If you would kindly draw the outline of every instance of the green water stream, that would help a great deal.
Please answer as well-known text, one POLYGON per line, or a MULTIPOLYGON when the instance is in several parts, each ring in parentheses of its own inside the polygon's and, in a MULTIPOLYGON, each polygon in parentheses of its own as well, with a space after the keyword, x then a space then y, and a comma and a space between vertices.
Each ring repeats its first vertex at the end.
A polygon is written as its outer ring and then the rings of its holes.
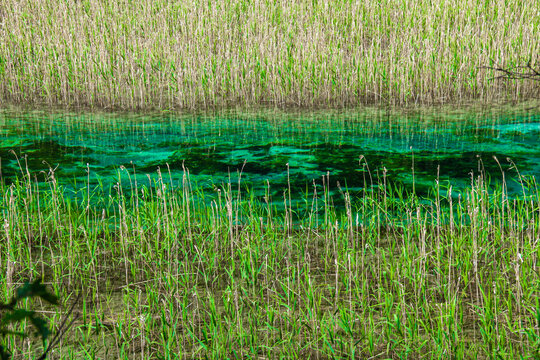
POLYGON ((283 193, 290 184, 293 197, 323 183, 322 177, 329 176, 329 189, 337 191, 338 185, 354 194, 385 176, 389 183, 399 184, 410 190, 414 186, 418 195, 426 195, 438 177, 442 188, 450 184, 456 189, 466 187, 481 168, 494 183, 502 179, 501 169, 493 157, 498 158, 507 179, 514 177, 508 184, 510 192, 521 191, 508 158, 516 164, 522 175, 539 177, 540 173, 540 109, 516 107, 501 109, 465 109, 461 110, 437 109, 403 112, 385 109, 333 112, 264 112, 252 113, 228 112, 180 115, 160 114, 141 114, 27 111, 14 109, 0 110, 0 152, 2 181, 9 183, 22 174, 19 167, 28 168, 33 177, 44 181, 49 168, 55 168, 55 178, 69 188, 93 187, 114 185, 120 177, 128 182, 127 172, 142 185, 150 183, 157 177, 158 168, 174 186, 182 186, 184 169, 188 169, 190 180, 196 187, 210 191, 228 182, 237 183, 240 172, 242 186, 251 189, 256 196, 262 196, 268 187, 275 201, 283 201, 283 193))

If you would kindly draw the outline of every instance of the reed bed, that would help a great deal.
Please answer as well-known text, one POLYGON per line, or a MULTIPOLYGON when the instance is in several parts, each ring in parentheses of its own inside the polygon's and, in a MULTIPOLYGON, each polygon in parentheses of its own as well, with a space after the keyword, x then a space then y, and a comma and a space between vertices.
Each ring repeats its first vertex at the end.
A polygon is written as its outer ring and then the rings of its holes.
MULTIPOLYGON (((158 359, 237 358, 381 359, 386 358, 538 358, 540 346, 540 278, 538 264, 540 244, 540 194, 534 178, 521 176, 514 164, 501 168, 502 185, 494 185, 481 173, 471 176, 471 185, 459 194, 435 181, 430 197, 420 198, 370 173, 365 162, 360 164, 366 175, 364 191, 354 197, 345 189, 339 189, 345 207, 333 207, 331 173, 324 176, 304 195, 305 203, 292 206, 290 189, 283 189, 283 209, 278 213, 268 197, 258 201, 241 189, 241 181, 224 184, 206 196, 191 185, 188 169, 180 181, 174 182, 165 171, 138 183, 133 169, 120 168, 116 185, 110 188, 82 186, 75 195, 60 186, 52 170, 44 177, 22 169, 17 182, 1 184, 0 291, 6 300, 20 281, 42 276, 68 306, 79 293, 83 296, 75 311, 81 316, 50 357, 59 359, 86 358, 154 358, 158 359), (517 180, 523 192, 510 197, 505 183, 517 180)), ((34 353, 27 342, 11 341, 10 347, 18 359, 32 358, 34 353)), ((62 313, 34 303, 57 327, 62 313)))
POLYGON ((239 105, 312 106, 344 106, 372 103, 404 104, 453 102, 480 99, 485 101, 532 98, 539 95, 538 83, 517 80, 496 81, 494 72, 480 67, 499 65, 505 67, 524 65, 530 61, 537 67, 540 50, 540 4, 536 1, 512 0, 474 1, 439 0, 424 2, 406 0, 364 1, 275 1, 262 0, 188 1, 125 1, 71 0, 53 1, 1 0, 0 8, 0 98, 2 102, 132 109, 189 109, 239 105))

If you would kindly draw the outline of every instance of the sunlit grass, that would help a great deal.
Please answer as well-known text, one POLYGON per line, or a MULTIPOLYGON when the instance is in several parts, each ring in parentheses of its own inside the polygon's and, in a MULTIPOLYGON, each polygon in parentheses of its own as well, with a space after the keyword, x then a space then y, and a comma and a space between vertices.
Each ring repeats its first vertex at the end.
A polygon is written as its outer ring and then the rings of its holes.
POLYGON ((511 81, 492 81, 493 73, 480 67, 498 65, 507 67, 537 62, 540 51, 538 38, 540 22, 538 2, 518 0, 474 1, 439 0, 428 2, 401 0, 377 1, 268 1, 264 0, 190 1, 31 1, 5 0, 0 5, 0 100, 8 102, 135 109, 192 108, 234 105, 342 106, 370 102, 395 103, 440 103, 473 99, 523 99, 537 96, 540 88, 533 82, 511 81))
MULTIPOLYGON (((492 186, 482 174, 474 175, 470 187, 459 194, 434 182, 431 195, 424 199, 386 182, 383 173, 378 181, 366 172, 367 183, 359 197, 353 197, 344 189, 338 191, 346 206, 335 209, 326 177, 306 193, 306 206, 292 206, 287 188, 283 190, 284 211, 280 212, 267 203, 255 201, 235 183, 225 184, 206 196, 190 185, 189 173, 174 183, 165 171, 146 183, 134 182, 133 169, 119 169, 119 184, 111 189, 81 187, 82 200, 75 201, 50 172, 45 179, 22 170, 15 184, 2 184, 0 205, 3 225, 0 244, 0 289, 5 299, 21 280, 42 275, 67 304, 80 292, 84 296, 78 307, 81 317, 54 353, 57 358, 321 358, 496 358, 534 358, 540 342, 538 290, 540 285, 538 262, 540 231, 540 197, 534 178, 520 176, 514 164, 501 167, 506 181, 518 181, 523 191, 517 197, 508 195, 505 185, 492 186)), ((10 345, 21 358, 31 358, 31 351, 23 342, 10 345)), ((61 314, 47 313, 57 325, 61 314)))

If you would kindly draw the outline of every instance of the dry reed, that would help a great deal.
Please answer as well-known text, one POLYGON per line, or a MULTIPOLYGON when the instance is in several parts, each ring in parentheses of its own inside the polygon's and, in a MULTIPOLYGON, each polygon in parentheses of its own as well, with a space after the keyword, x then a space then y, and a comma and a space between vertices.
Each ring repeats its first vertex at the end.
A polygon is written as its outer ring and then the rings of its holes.
POLYGON ((539 55, 540 6, 538 2, 518 0, 473 1, 437 0, 430 3, 406 0, 366 1, 270 1, 266 0, 186 1, 122 1, 70 0, 58 1, 1 0, 0 5, 0 100, 4 102, 134 109, 183 109, 238 105, 347 106, 370 102, 401 104, 451 102, 478 99, 487 101, 530 98, 539 95, 538 83, 519 81, 495 81, 493 72, 480 67, 496 64, 506 66, 523 65, 539 55))

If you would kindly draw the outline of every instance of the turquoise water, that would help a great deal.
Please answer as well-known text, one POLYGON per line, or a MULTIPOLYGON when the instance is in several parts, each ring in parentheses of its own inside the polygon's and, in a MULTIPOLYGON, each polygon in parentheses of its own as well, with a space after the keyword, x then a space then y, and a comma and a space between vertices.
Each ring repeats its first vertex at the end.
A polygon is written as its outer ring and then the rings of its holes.
POLYGON ((283 193, 290 184, 293 197, 298 196, 314 186, 322 186, 323 178, 328 176, 330 189, 337 192, 338 185, 354 194, 385 176, 387 182, 399 184, 410 191, 414 185, 417 194, 426 196, 437 177, 444 188, 450 184, 456 189, 466 187, 481 168, 494 183, 502 179, 501 169, 493 157, 498 159, 507 178, 513 178, 509 184, 510 191, 520 192, 515 169, 510 169, 512 160, 523 175, 540 177, 540 108, 517 107, 500 109, 467 109, 461 110, 437 109, 403 112, 395 110, 375 109, 341 112, 271 112, 248 113, 230 112, 179 115, 162 114, 80 113, 10 110, 0 111, 0 152, 2 180, 8 184, 21 174, 20 167, 28 168, 33 177, 41 181, 46 179, 49 168, 55 169, 55 178, 69 188, 93 187, 114 185, 120 177, 126 181, 135 176, 140 186, 156 180, 158 168, 168 182, 180 188, 186 168, 192 185, 211 191, 230 182, 236 185, 241 175, 241 184, 256 196, 262 196, 268 187, 274 201, 283 201, 283 193))

